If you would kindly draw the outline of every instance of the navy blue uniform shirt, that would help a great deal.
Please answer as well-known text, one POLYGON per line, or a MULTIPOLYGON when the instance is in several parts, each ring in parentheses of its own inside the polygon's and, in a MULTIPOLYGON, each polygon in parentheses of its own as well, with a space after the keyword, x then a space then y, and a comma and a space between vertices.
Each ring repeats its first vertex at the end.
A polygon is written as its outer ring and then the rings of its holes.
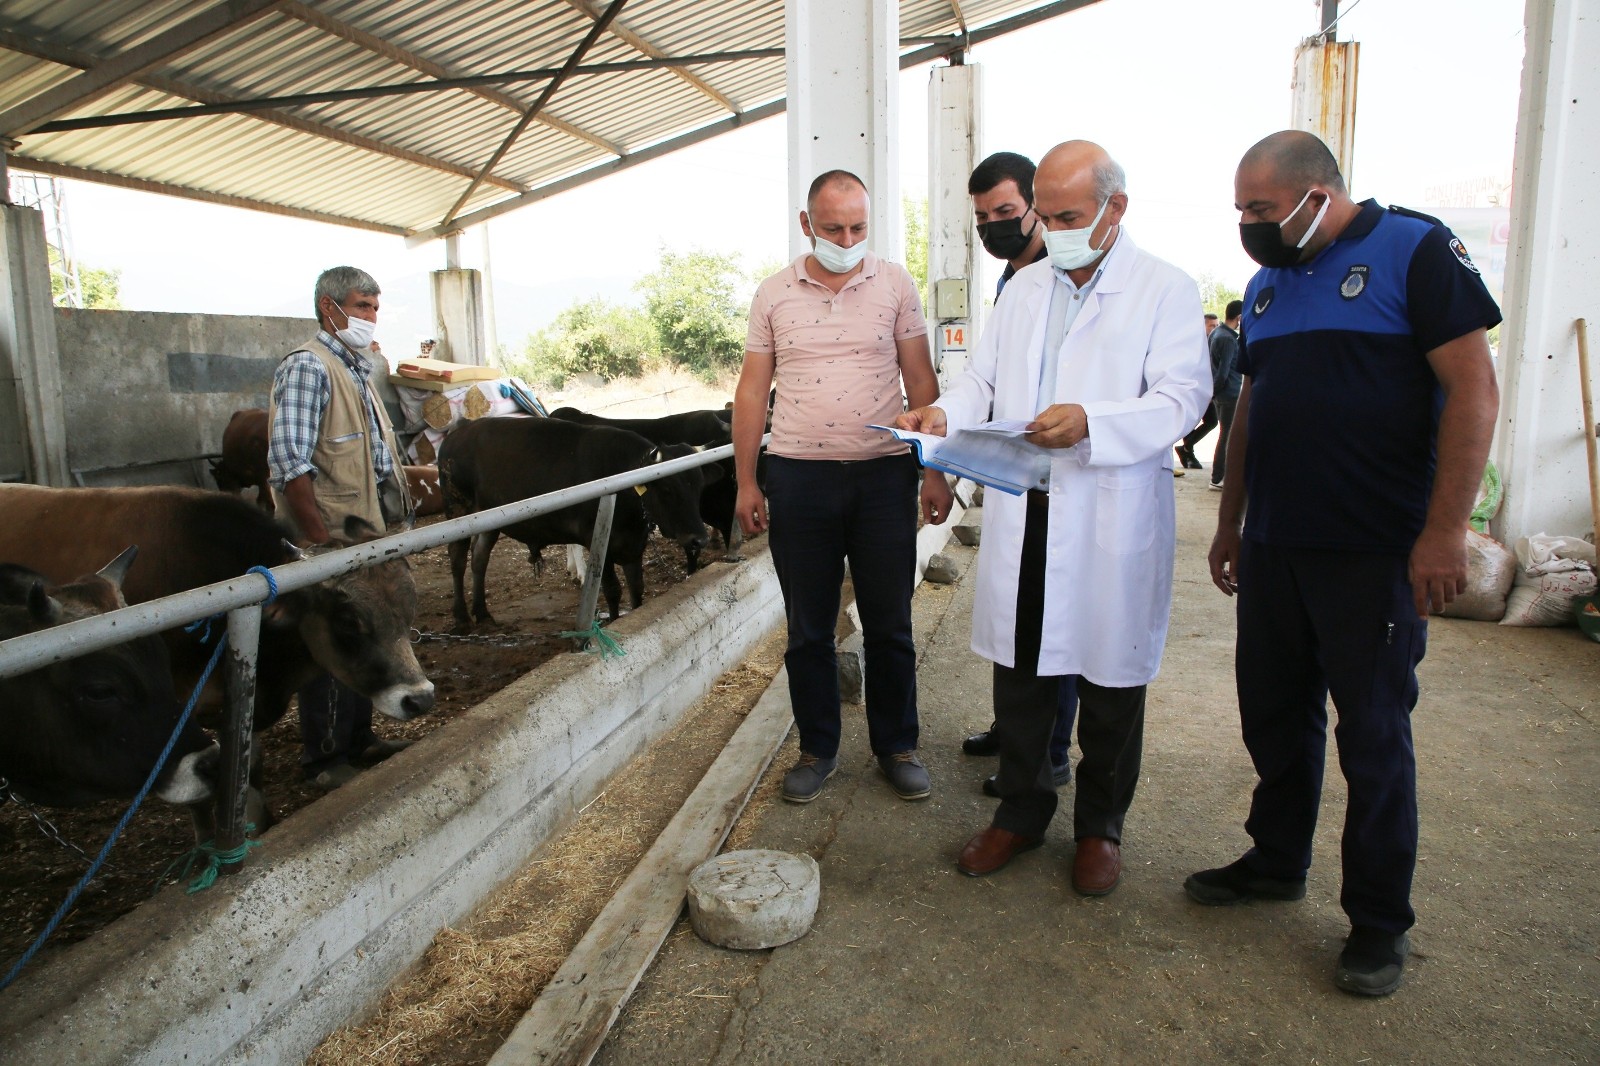
POLYGON ((1461 242, 1437 220, 1366 201, 1339 237, 1306 265, 1258 270, 1246 289, 1237 368, 1251 379, 1245 485, 1248 500, 1244 537, 1276 546, 1408 554, 1424 524, 1435 467, 1437 428, 1444 397, 1425 353, 1467 333, 1499 324, 1501 315, 1461 242))

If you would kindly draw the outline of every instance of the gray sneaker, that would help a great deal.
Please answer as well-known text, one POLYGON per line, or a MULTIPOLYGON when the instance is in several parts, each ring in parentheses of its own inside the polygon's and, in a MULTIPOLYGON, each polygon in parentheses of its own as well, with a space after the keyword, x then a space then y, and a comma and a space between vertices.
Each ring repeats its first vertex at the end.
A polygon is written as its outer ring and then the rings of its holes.
POLYGON ((823 758, 802 751, 795 765, 785 776, 782 789, 782 799, 796 803, 808 803, 817 797, 826 781, 837 769, 837 757, 823 758))
POLYGON ((929 775, 913 750, 878 757, 878 765, 887 778, 890 786, 901 799, 910 800, 926 798, 932 792, 929 775))

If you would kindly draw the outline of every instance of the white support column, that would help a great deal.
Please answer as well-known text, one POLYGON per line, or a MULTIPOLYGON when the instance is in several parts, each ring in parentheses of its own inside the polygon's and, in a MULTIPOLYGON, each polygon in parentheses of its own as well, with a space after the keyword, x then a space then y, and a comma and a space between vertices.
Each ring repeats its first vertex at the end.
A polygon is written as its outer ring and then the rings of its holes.
POLYGON ((1356 108, 1359 44, 1353 41, 1339 42, 1313 37, 1301 43, 1295 51, 1290 128, 1309 131, 1320 137, 1333 153, 1348 187, 1353 189, 1353 154, 1356 108))
POLYGON ((1525 17, 1525 56, 1514 163, 1511 232, 1500 348, 1501 408, 1494 456, 1505 485, 1505 501, 1494 528, 1505 542, 1533 533, 1584 534, 1591 528, 1574 321, 1586 317, 1592 338, 1600 341, 1600 206, 1593 192, 1600 184, 1600 69, 1591 58, 1600 47, 1600 27, 1587 0, 1528 0, 1525 17))
POLYGON ((483 286, 481 272, 471 269, 446 269, 432 272, 431 276, 436 338, 438 343, 432 358, 470 365, 489 365, 485 336, 483 286))
MULTIPOLYGON (((898 135, 898 0, 785 0, 788 102, 787 107, 790 210, 796 220, 812 179, 828 169, 846 169, 858 175, 868 187, 870 202, 869 247, 877 256, 902 261, 902 222, 896 146, 898 135)), ((791 231, 791 256, 798 256, 810 248, 795 222, 791 231)))
POLYGON ((0 421, 0 452, 20 453, 22 471, 35 484, 64 487, 70 484, 61 375, 43 215, 35 209, 0 204, 0 372, 0 396, 14 392, 17 430, 13 441, 5 440, 4 421, 0 421))
POLYGON ((931 72, 929 88, 929 213, 928 236, 929 317, 935 365, 942 387, 962 372, 968 350, 980 331, 985 295, 977 291, 977 243, 967 181, 981 157, 981 79, 978 65, 936 65, 931 72))

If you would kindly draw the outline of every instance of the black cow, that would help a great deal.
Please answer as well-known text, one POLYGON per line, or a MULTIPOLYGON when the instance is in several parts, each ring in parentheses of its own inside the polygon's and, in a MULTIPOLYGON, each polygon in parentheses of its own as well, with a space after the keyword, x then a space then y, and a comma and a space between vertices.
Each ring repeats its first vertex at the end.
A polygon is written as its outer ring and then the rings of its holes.
MULTIPOLYGON (((470 514, 691 453, 686 446, 662 449, 634 433, 601 426, 591 427, 560 419, 480 419, 455 428, 444 440, 438 457, 446 517, 470 514)), ((642 492, 618 492, 601 583, 612 618, 620 614, 620 589, 613 567, 621 566, 628 583, 631 607, 639 607, 643 593, 642 559, 648 536, 647 517, 666 535, 688 548, 704 546, 706 532, 695 507, 705 478, 701 469, 693 469, 641 486, 642 492)), ((484 583, 490 553, 501 531, 528 546, 531 560, 550 544, 591 544, 599 500, 591 500, 472 538, 471 552, 474 583, 471 620, 466 609, 464 574, 469 545, 466 539, 450 544, 454 591, 455 630, 469 632, 472 621, 493 622, 485 602, 484 583)))
MULTIPOLYGON (((551 417, 592 425, 605 425, 634 432, 659 445, 684 444, 713 447, 731 443, 731 409, 684 412, 652 419, 610 419, 565 407, 552 412, 551 417)), ((702 520, 722 536, 726 561, 739 562, 738 548, 743 537, 734 519, 737 491, 735 464, 732 459, 724 459, 715 464, 722 476, 707 480, 700 497, 699 509, 702 520)), ((686 570, 692 574, 699 569, 699 548, 685 546, 686 570)), ((765 450, 758 458, 757 480, 764 488, 765 472, 765 450)))
MULTIPOLYGON (((160 638, 152 634, 0 681, 0 775, 21 798, 47 806, 74 807, 109 799, 129 799, 139 791, 176 726, 181 707, 174 693, 168 650, 160 638)), ((0 564, 0 641, 124 607, 120 586, 136 551, 132 547, 99 572, 56 587, 37 571, 13 564, 0 564)), ((211 798, 218 757, 218 748, 191 718, 184 726, 152 790, 157 797, 175 804, 196 804, 211 798)))

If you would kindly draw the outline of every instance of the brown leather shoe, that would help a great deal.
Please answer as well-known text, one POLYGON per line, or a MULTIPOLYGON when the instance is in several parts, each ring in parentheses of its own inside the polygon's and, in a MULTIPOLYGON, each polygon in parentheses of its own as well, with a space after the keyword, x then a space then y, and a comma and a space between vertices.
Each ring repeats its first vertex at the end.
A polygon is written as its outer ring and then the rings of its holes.
POLYGON ((970 839, 963 849, 958 860, 958 868, 964 874, 975 877, 988 875, 1001 869, 1017 854, 1039 847, 1044 838, 1020 835, 998 827, 991 826, 984 829, 970 839))
POLYGON ((1120 848, 1117 843, 1105 838, 1089 837, 1078 841, 1073 865, 1072 886, 1078 893, 1088 896, 1102 896, 1110 894, 1118 884, 1121 871, 1120 848))

